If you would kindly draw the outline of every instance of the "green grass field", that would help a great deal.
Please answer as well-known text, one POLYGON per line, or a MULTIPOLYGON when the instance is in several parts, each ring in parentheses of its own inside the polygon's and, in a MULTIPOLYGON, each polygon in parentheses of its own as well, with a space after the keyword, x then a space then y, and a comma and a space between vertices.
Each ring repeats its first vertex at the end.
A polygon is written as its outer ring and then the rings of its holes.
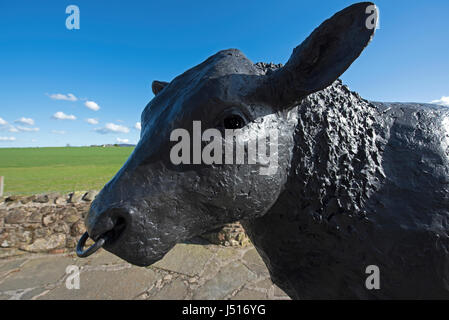
POLYGON ((82 190, 100 190, 106 182, 110 180, 125 162, 134 149, 133 147, 62 147, 60 148, 0 148, 0 175, 5 177, 4 195, 21 194, 32 194, 48 192, 59 192, 63 193, 82 190))

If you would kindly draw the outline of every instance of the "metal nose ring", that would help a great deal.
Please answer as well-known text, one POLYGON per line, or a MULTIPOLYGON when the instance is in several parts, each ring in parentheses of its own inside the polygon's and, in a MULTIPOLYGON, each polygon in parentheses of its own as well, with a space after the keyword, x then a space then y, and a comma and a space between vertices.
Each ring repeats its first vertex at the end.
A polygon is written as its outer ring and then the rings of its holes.
POLYGON ((76 251, 77 256, 82 258, 87 257, 94 253, 103 246, 106 240, 107 240, 107 236, 105 235, 101 236, 94 244, 87 249, 83 250, 85 244, 89 236, 88 232, 85 232, 81 237, 77 244, 76 251))

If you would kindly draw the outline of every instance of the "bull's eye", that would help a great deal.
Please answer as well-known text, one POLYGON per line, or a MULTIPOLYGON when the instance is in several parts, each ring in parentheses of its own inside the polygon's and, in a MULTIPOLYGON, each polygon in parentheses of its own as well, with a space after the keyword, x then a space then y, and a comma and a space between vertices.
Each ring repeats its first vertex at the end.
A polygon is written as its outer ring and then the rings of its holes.
POLYGON ((239 129, 243 127, 244 127, 245 123, 244 119, 238 115, 231 115, 224 118, 223 123, 225 129, 239 129))

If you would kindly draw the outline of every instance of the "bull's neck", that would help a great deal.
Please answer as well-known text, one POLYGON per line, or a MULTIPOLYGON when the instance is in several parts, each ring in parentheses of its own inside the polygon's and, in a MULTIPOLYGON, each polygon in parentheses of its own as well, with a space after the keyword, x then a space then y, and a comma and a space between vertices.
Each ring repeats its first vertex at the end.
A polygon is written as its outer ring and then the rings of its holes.
POLYGON ((331 86, 310 96, 301 103, 298 108, 298 124, 295 131, 295 144, 289 181, 286 189, 296 196, 302 208, 307 208, 323 218, 330 219, 335 215, 349 212, 362 214, 363 203, 374 190, 376 183, 381 160, 381 153, 378 149, 376 142, 377 135, 375 126, 377 122, 378 113, 374 106, 355 93, 351 91, 338 80, 331 86))
POLYGON ((298 123, 294 133, 295 143, 289 177, 284 189, 274 206, 262 217, 243 223, 250 237, 272 272, 272 276, 288 291, 290 285, 292 297, 296 295, 297 285, 303 283, 304 279, 292 279, 289 270, 297 268, 299 271, 314 272, 295 264, 302 263, 300 257, 314 256, 318 252, 326 253, 326 246, 335 243, 330 233, 338 236, 350 231, 350 224, 346 223, 348 217, 355 218, 364 216, 364 203, 375 190, 378 181, 381 156, 376 144, 377 136, 375 125, 378 114, 374 106, 343 85, 337 80, 333 85, 308 97, 297 107, 298 123), (283 278, 282 274, 290 274, 290 278, 283 278))

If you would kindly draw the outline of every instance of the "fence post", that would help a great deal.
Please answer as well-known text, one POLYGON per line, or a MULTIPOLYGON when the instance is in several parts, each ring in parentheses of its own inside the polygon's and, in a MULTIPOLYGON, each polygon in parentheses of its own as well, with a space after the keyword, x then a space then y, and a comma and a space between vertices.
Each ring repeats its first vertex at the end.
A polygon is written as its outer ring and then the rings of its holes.
POLYGON ((4 177, 2 176, 0 176, 0 196, 3 196, 4 186, 4 177))

